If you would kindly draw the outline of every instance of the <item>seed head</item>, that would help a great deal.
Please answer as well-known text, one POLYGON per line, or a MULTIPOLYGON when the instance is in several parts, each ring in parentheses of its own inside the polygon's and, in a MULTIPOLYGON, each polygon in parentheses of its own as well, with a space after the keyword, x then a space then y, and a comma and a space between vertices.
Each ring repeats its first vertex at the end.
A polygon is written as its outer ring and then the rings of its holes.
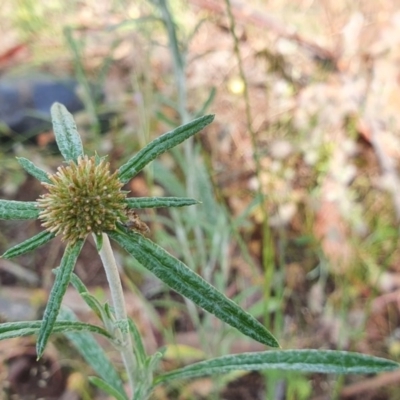
POLYGON ((117 171, 111 174, 109 168, 109 163, 102 160, 96 165, 95 157, 79 157, 77 163, 70 161, 69 165, 58 168, 57 172, 49 177, 52 183, 41 183, 49 191, 38 199, 40 211, 39 218, 46 229, 56 235, 61 234, 64 240, 74 243, 80 239, 84 239, 88 233, 100 234, 104 231, 114 230, 117 222, 127 220, 124 211, 126 207, 125 201, 127 192, 121 191, 122 184, 117 177, 117 171))

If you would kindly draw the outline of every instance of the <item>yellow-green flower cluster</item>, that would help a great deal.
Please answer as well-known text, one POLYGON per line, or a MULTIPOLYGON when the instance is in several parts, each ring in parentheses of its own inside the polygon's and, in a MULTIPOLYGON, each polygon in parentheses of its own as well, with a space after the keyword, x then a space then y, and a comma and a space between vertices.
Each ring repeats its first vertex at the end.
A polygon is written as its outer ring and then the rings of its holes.
POLYGON ((64 240, 73 243, 80 239, 84 239, 90 232, 99 235, 105 231, 114 230, 117 222, 126 220, 125 210, 126 206, 126 192, 121 190, 122 184, 117 176, 117 171, 111 174, 109 163, 102 160, 97 163, 95 157, 79 157, 77 163, 70 161, 69 165, 60 167, 54 175, 49 176, 51 183, 41 183, 48 189, 48 193, 44 194, 38 200, 40 211, 39 218, 45 228, 56 235, 61 234, 64 240))

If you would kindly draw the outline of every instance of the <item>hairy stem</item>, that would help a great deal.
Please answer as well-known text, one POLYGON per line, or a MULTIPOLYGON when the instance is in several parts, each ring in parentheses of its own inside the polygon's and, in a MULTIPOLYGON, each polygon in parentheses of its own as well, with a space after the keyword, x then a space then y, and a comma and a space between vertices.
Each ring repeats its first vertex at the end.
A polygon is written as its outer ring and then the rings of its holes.
POLYGON ((121 344, 119 348, 121 355, 128 376, 132 397, 135 389, 135 378, 136 362, 131 337, 129 331, 127 316, 123 291, 118 269, 110 243, 108 236, 103 233, 103 241, 101 249, 99 253, 101 259, 105 270, 111 294, 115 314, 116 322, 117 336, 121 344))

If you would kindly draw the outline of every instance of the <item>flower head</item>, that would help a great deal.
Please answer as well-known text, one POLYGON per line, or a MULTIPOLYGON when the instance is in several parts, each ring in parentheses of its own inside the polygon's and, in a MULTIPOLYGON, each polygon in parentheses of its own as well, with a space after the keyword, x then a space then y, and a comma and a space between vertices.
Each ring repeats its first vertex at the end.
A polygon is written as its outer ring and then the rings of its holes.
POLYGON ((126 192, 121 191, 122 183, 118 178, 117 171, 111 174, 108 161, 100 160, 97 164, 95 157, 78 156, 78 162, 70 161, 69 165, 59 167, 57 172, 49 177, 51 183, 41 182, 49 190, 37 202, 40 210, 39 217, 44 227, 49 231, 57 235, 62 234, 64 240, 73 243, 79 239, 83 239, 90 233, 100 234, 105 231, 115 230, 117 222, 122 222, 127 219, 124 213, 126 206, 126 192))

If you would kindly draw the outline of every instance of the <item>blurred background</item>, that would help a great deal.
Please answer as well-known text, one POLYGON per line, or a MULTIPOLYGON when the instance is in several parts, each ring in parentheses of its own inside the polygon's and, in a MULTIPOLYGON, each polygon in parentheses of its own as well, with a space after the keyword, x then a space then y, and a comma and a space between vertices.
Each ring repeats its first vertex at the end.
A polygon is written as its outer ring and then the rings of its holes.
MULTIPOLYGON (((59 100, 74 114, 87 154, 107 155, 114 170, 142 147, 161 134, 202 114, 215 113, 215 122, 198 135, 152 163, 126 187, 131 196, 182 196, 198 198, 203 204, 187 208, 140 210, 140 216, 151 228, 149 236, 264 323, 276 335, 284 349, 316 348, 356 351, 400 360, 400 259, 399 244, 400 196, 400 14, 397 1, 300 0, 294 1, 239 0, 141 1, 105 0, 68 1, 2 0, 0 4, 0 186, 1 198, 34 202, 44 190, 39 183, 23 171, 14 157, 25 157, 50 173, 62 162, 51 131, 49 106, 59 100)), ((168 347, 160 368, 166 370, 219 355, 264 349, 172 292, 117 248, 129 311, 143 333, 148 351, 168 347)), ((152 399, 257 399, 383 399, 399 400, 399 371, 370 377, 268 372, 261 373, 237 373, 185 382, 158 388, 152 399)), ((0 342, 0 391, 3 399, 105 399, 85 378, 92 373, 65 338, 55 336, 42 361, 35 363, 34 338, 0 342)), ((64 244, 55 240, 33 253, 11 260, 0 260, 0 318, 2 322, 40 318, 64 244)), ((103 303, 108 299, 107 283, 92 240, 87 241, 75 271, 103 303)), ((39 223, 0 221, 0 253, 42 230, 39 223)), ((97 323, 71 288, 64 301, 83 321, 97 323)), ((108 354, 119 365, 118 355, 109 347, 108 354)))

